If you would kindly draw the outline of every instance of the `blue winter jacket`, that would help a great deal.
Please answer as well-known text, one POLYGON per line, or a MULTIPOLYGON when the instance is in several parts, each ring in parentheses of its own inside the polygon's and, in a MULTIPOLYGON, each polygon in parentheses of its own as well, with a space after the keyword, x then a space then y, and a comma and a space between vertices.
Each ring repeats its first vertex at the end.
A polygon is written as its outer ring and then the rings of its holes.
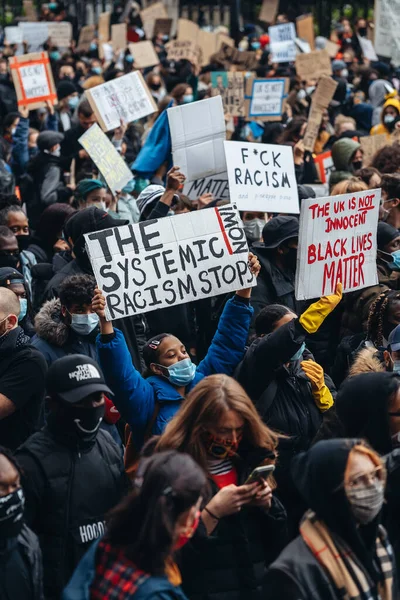
MULTIPOLYGON (((117 408, 131 428, 135 446, 138 450, 144 443, 144 435, 155 410, 156 401, 160 403, 160 408, 151 434, 159 435, 178 410, 183 399, 174 386, 161 376, 152 376, 146 379, 134 368, 123 334, 116 329, 114 338, 107 343, 102 342, 100 335, 96 341, 99 361, 108 385, 114 393, 117 408)), ((220 373, 232 376, 236 367, 243 358, 253 309, 244 299, 236 295, 226 303, 217 330, 206 356, 197 367, 194 379, 186 388, 186 394, 206 376, 220 373)))
MULTIPOLYGON (((61 600, 90 600, 90 587, 94 579, 95 573, 95 557, 100 538, 92 545, 81 560, 67 586, 64 590, 61 600)), ((127 600, 131 598, 135 600, 188 600, 180 587, 175 587, 168 581, 167 577, 158 576, 148 577, 135 593, 124 596, 127 600)))

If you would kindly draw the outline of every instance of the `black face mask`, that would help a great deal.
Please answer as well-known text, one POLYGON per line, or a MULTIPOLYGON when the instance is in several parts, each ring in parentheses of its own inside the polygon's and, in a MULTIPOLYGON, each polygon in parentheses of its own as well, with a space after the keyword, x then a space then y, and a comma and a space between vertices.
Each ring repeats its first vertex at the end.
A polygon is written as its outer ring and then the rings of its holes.
POLYGON ((357 161, 352 163, 352 169, 354 173, 362 168, 362 161, 357 161))
POLYGON ((288 251, 286 255, 285 253, 285 264, 286 264, 288 268, 292 269, 294 271, 296 270, 297 256, 297 249, 295 248, 288 248, 288 251))
POLYGON ((20 488, 6 496, 0 497, 0 540, 3 541, 8 539, 17 537, 21 531, 23 524, 24 501, 25 503, 24 494, 22 488, 20 488))
POLYGON ((51 427, 58 434, 69 441, 72 445, 76 445, 80 448, 84 448, 91 447, 95 440, 105 411, 105 405, 87 408, 77 407, 72 404, 60 403, 56 411, 50 413, 48 420, 51 427))
POLYGON ((0 254, 0 268, 5 267, 10 267, 16 270, 18 266, 20 261, 19 255, 4 255, 0 254))
POLYGON ((161 87, 161 83, 157 84, 154 84, 154 83, 150 85, 150 88, 155 91, 158 91, 161 87))
POLYGON ((358 29, 358 32, 361 37, 366 37, 367 35, 367 28, 365 27, 363 27, 358 29))
POLYGON ((29 235, 16 235, 16 236, 18 243, 19 251, 22 252, 22 251, 27 249, 31 242, 31 236, 29 235))

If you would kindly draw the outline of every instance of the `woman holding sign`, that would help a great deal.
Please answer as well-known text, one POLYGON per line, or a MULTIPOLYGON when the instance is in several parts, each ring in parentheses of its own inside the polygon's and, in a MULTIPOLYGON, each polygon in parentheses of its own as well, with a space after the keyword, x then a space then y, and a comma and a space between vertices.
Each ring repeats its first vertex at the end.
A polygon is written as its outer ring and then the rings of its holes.
MULTIPOLYGON (((169 420, 173 417, 180 407, 185 396, 200 380, 209 375, 217 373, 231 375, 243 357, 253 310, 249 303, 252 287, 237 292, 226 304, 220 319, 217 330, 206 356, 197 366, 192 362, 185 347, 179 339, 167 333, 159 334, 148 341, 143 350, 143 356, 149 376, 145 378, 135 369, 122 332, 113 328, 113 324, 105 319, 106 301, 101 291, 97 289, 92 302, 92 308, 100 317, 100 335, 97 340, 97 348, 100 362, 108 384, 114 392, 116 406, 131 428, 135 449, 139 450, 148 436, 161 434, 169 420)), ((257 277, 261 266, 256 257, 249 253, 249 269, 257 277)))

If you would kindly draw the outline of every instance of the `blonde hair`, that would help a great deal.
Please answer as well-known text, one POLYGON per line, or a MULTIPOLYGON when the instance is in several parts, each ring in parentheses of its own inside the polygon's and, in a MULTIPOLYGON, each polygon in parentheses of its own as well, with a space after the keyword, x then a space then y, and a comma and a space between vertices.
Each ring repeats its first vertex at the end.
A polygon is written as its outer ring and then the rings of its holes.
POLYGON ((356 122, 352 117, 348 117, 344 115, 340 114, 335 118, 334 123, 334 131, 337 136, 340 132, 340 127, 345 123, 352 123, 354 131, 356 128, 356 122))
POLYGON ((344 180, 336 184, 331 190, 330 195, 333 196, 364 191, 369 189, 366 183, 355 177, 344 180))
MULTIPOLYGON (((275 454, 276 459, 277 435, 266 426, 261 419, 254 405, 240 384, 232 378, 218 373, 205 378, 191 391, 178 412, 168 425, 157 443, 156 450, 161 451, 172 449, 188 453, 207 471, 207 453, 203 440, 204 433, 216 425, 225 413, 232 410, 242 417, 244 422, 243 439, 248 444, 254 448, 264 448, 275 454)), ((274 462, 273 458, 267 462, 274 462)))
POLYGON ((380 467, 381 477, 382 481, 386 482, 386 470, 383 462, 380 456, 371 448, 363 442, 354 445, 349 454, 346 468, 344 476, 344 480, 347 481, 348 477, 349 466, 350 458, 355 454, 360 454, 369 458, 373 463, 376 467, 380 467))

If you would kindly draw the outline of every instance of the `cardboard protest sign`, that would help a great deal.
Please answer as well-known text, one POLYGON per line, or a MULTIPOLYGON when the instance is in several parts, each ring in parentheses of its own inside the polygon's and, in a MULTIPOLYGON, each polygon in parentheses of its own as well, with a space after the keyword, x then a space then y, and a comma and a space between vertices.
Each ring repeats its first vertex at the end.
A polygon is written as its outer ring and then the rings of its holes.
POLYGON ((144 30, 146 34, 146 39, 151 39, 154 34, 154 27, 156 19, 168 19, 169 17, 167 10, 164 6, 163 2, 157 2, 152 4, 140 11, 140 15, 143 25, 144 30))
POLYGON ((235 70, 252 71, 256 69, 259 63, 255 51, 240 51, 229 43, 227 43, 224 36, 220 49, 211 57, 213 63, 220 65, 227 71, 231 66, 238 65, 235 70))
POLYGON ((296 57, 296 47, 295 42, 296 36, 296 32, 294 23, 285 23, 267 28, 270 38, 270 42, 271 62, 275 63, 286 62, 293 62, 296 57))
POLYGON ((98 24, 98 36, 100 44, 108 42, 110 38, 110 20, 111 14, 108 10, 108 12, 104 12, 99 15, 98 24))
POLYGON ((246 113, 248 120, 271 121, 279 121, 282 119, 283 103, 287 95, 289 87, 289 82, 288 78, 270 79, 247 78, 246 81, 246 113))
POLYGON ((46 106, 46 101, 50 101, 53 105, 57 100, 57 96, 47 51, 11 57, 9 63, 19 106, 26 106, 31 110, 46 106))
POLYGON ((86 246, 96 279, 106 298, 106 319, 113 320, 234 291, 256 285, 256 281, 248 267, 248 246, 236 206, 227 205, 219 208, 197 211, 91 233, 85 235, 86 246))
POLYGON ((384 57, 390 58, 392 55, 393 40, 392 39, 391 16, 391 11, 390 2, 387 0, 375 0, 374 18, 375 30, 374 44, 376 53, 384 57))
POLYGON ((340 49, 340 45, 339 45, 335 43, 330 40, 326 40, 326 44, 325 49, 328 53, 331 59, 334 59, 338 53, 340 49))
POLYGON ((187 19, 179 18, 178 23, 177 40, 192 40, 197 42, 197 38, 199 30, 198 25, 191 20, 187 19))
POLYGON ((23 9, 25 16, 26 17, 27 17, 29 21, 37 21, 37 13, 36 9, 32 0, 23 0, 23 9))
POLYGON ((121 120, 128 123, 144 117, 155 112, 157 108, 155 103, 145 82, 141 73, 136 71, 110 81, 90 89, 85 92, 91 106, 103 131, 108 131, 120 126, 121 120))
POLYGON ((391 145, 391 143, 388 139, 386 134, 378 134, 380 135, 364 136, 360 137, 361 150, 363 151, 363 165, 367 167, 371 164, 373 158, 378 151, 382 148, 387 145, 391 145))
POLYGON ((95 37, 96 31, 95 25, 88 25, 81 28, 78 43, 77 50, 80 51, 87 52, 89 49, 91 43, 95 37))
POLYGON ((89 128, 79 139, 79 142, 89 155, 97 167, 112 192, 120 191, 133 177, 132 173, 111 142, 96 123, 89 128))
POLYGON ((309 43, 304 41, 297 37, 295 40, 296 45, 299 50, 303 53, 307 53, 307 54, 311 52, 311 47, 309 43))
POLYGON ((278 212, 294 214, 299 212, 298 193, 294 167, 293 152, 292 148, 288 146, 228 141, 224 143, 231 201, 236 203, 239 210, 253 210, 259 212, 278 212))
POLYGON ((224 113, 228 114, 232 117, 244 117, 245 113, 244 102, 245 104, 244 91, 244 77, 243 73, 235 73, 224 71, 213 71, 211 75, 212 95, 220 95, 223 101, 224 113))
POLYGON ((201 63, 201 49, 193 42, 189 40, 173 40, 166 45, 167 51, 168 52, 167 56, 168 60, 172 60, 177 61, 184 59, 189 61, 196 65, 201 63))
POLYGON ((263 0, 259 16, 259 20, 268 23, 272 23, 275 19, 279 6, 279 0, 263 0))
POLYGON ((315 47, 314 20, 312 14, 299 16, 296 20, 296 25, 298 37, 307 42, 310 46, 313 51, 315 47))
POLYGON ((314 162, 318 170, 321 182, 325 184, 329 182, 329 178, 334 166, 331 151, 329 151, 318 155, 314 158, 314 162))
POLYGON ((316 298, 334 293, 338 282, 342 283, 344 292, 349 292, 378 284, 376 261, 377 246, 376 235, 381 191, 376 189, 326 198, 302 200, 301 208, 295 290, 296 300, 303 300, 316 298))
POLYGON ((313 51, 307 54, 298 54, 296 58, 296 72, 301 80, 317 79, 324 75, 332 75, 331 61, 326 50, 322 50, 318 51, 313 51))
POLYGON ((210 63, 211 58, 220 48, 222 44, 228 42, 230 45, 231 38, 228 36, 200 29, 198 25, 191 20, 180 18, 178 21, 178 42, 190 41, 195 43, 201 50, 201 64, 206 65, 210 63))
POLYGON ((171 136, 172 151, 174 164, 180 166, 188 181, 195 181, 207 176, 226 171, 226 166, 223 142, 226 136, 224 115, 222 99, 219 95, 211 98, 167 109, 168 118, 171 136))
POLYGON ((23 29, 17 26, 8 26, 10 27, 5 27, 4 31, 5 33, 5 41, 10 44, 22 44, 23 42, 23 29))
POLYGON ((307 151, 314 152, 314 148, 316 140, 317 139, 322 120, 323 110, 312 102, 310 111, 308 117, 307 126, 303 140, 304 148, 307 151))
POLYGON ((127 40, 127 23, 120 23, 122 24, 111 25, 111 41, 114 52, 118 50, 123 50, 126 48, 127 40))
POLYGON ((29 52, 37 52, 43 50, 43 45, 47 40, 49 36, 48 27, 48 22, 19 22, 18 26, 22 29, 23 33, 23 41, 27 43, 29 52))
POLYGON ((171 35, 172 19, 166 18, 155 19, 154 23, 153 36, 157 35, 158 33, 169 36, 171 35))
POLYGON ((317 87, 312 96, 312 103, 322 109, 324 109, 328 107, 335 93, 338 83, 331 77, 327 76, 323 76, 319 79, 317 87))
POLYGON ((134 61, 134 67, 138 69, 144 69, 159 64, 159 58, 151 41, 147 40, 142 42, 130 43, 129 48, 130 52, 133 57, 134 61))
POLYGON ((57 45, 58 48, 65 49, 69 47, 72 39, 72 24, 66 21, 60 22, 48 22, 48 36, 51 40, 53 44, 57 45))
POLYGON ((227 172, 226 172, 206 177, 191 182, 185 181, 182 193, 192 200, 196 200, 205 193, 212 193, 215 198, 225 200, 230 198, 228 178, 227 172))
POLYGON ((372 41, 367 38, 359 36, 357 36, 361 49, 363 55, 367 60, 372 61, 378 61, 378 57, 375 51, 372 41))

